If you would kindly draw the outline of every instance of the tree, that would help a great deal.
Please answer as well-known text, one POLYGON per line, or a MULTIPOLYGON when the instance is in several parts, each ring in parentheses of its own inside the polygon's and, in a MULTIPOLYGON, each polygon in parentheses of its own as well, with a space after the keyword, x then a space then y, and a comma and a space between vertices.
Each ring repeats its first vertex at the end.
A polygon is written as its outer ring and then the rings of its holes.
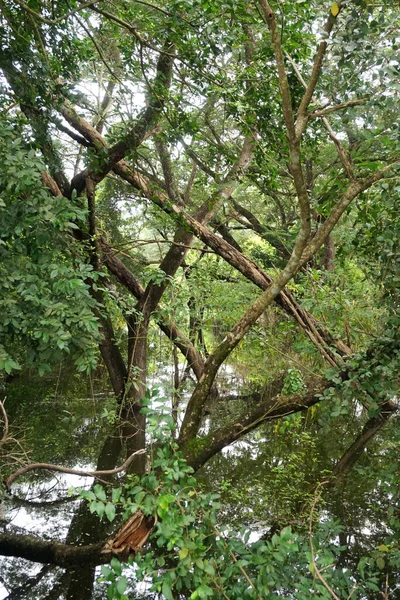
MULTIPOLYGON (((368 444, 397 410, 398 301, 393 276, 399 251, 387 229, 397 224, 393 200, 398 194, 398 142, 395 126, 398 88, 396 63, 398 11, 395 7, 364 2, 338 3, 299 2, 291 6, 271 6, 265 0, 249 3, 170 2, 154 5, 142 2, 126 2, 105 6, 100 2, 27 2, 15 0, 0 6, 2 25, 2 190, 4 222, 1 250, 3 255, 2 298, 6 316, 1 330, 2 366, 7 375, 36 365, 43 374, 67 352, 81 371, 93 369, 97 344, 115 396, 119 435, 112 438, 114 465, 124 448, 132 474, 145 475, 147 373, 156 326, 166 335, 162 345, 171 355, 175 373, 171 414, 177 425, 176 449, 196 472, 229 445, 275 420, 279 423, 290 414, 310 412, 318 404, 336 403, 327 421, 346 412, 345 406, 358 406, 357 437, 350 439, 331 470, 339 488, 368 444), (218 372, 228 363, 246 369, 250 352, 260 352, 272 344, 270 377, 255 376, 256 388, 233 398, 219 390, 218 372), (185 407, 179 390, 190 376, 195 380, 185 407), (367 303, 372 315, 364 315, 361 279, 368 281, 367 303), (178 351, 187 363, 183 378, 180 373, 178 351), (379 244, 385 244, 385 260, 380 259, 379 244)), ((7 553, 26 556, 28 540, 7 541, 7 553)), ((318 468, 314 474, 315 485, 322 479, 318 468)), ((105 470, 101 453, 97 470, 105 470)))

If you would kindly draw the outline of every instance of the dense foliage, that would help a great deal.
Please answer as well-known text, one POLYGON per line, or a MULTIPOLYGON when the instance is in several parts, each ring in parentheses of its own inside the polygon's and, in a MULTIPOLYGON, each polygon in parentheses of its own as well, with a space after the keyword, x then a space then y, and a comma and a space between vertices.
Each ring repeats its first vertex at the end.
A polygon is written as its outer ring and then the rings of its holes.
MULTIPOLYGON (((73 492, 70 511, 56 508, 69 524, 67 533, 50 532, 67 543, 54 544, 43 538, 28 538, 6 518, 0 534, 0 554, 5 556, 3 583, 10 597, 111 598, 139 597, 190 598, 395 598, 398 593, 399 559, 398 406, 400 354, 399 294, 399 8, 395 2, 299 0, 295 2, 184 0, 142 1, 0 0, 0 383, 5 392, 0 399, 0 468, 9 489, 24 493, 15 480, 39 483, 45 505, 49 473, 61 466, 98 472, 99 480, 80 491, 81 505, 73 492), (156 521, 147 544, 124 559, 103 549, 125 520, 138 512, 156 521), (17 559, 47 564, 38 574, 17 559), (102 564, 102 580, 96 584, 95 566, 102 564)), ((47 511, 68 500, 60 489, 47 511)))

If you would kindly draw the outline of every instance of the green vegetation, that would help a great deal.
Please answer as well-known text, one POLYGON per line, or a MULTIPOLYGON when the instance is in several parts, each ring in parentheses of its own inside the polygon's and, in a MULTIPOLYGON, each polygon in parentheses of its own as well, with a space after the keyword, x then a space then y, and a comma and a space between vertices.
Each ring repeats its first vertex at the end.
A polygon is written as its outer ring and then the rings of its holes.
POLYGON ((4 482, 0 494, 8 508, 0 513, 0 597, 91 599, 162 598, 166 600, 291 598, 394 599, 399 593, 400 488, 398 479, 400 338, 399 289, 399 51, 400 11, 395 2, 301 0, 294 2, 185 0, 90 2, 79 0, 0 0, 0 471, 4 482), (19 506, 53 527, 30 537, 8 516, 19 506), (77 492, 63 474, 52 493, 53 475, 60 472, 95 473, 95 480, 77 492), (116 545, 125 524, 134 523, 142 537, 123 552, 116 545))

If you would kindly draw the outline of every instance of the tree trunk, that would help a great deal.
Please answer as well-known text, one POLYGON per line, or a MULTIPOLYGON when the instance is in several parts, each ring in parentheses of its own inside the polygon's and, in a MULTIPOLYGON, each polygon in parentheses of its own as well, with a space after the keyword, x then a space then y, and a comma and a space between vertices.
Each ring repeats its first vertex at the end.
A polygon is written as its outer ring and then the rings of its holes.
MULTIPOLYGON (((105 520, 100 521, 97 515, 90 513, 87 501, 82 501, 79 506, 78 509, 71 522, 66 542, 74 547, 82 545, 91 545, 102 546, 107 535, 107 528, 108 524, 105 520)), ((67 600, 91 600, 93 590, 96 560, 92 567, 82 560, 83 566, 69 569, 69 580, 68 589, 66 595, 67 600)), ((110 469, 114 468, 117 463, 122 450, 122 442, 121 438, 118 434, 107 438, 101 450, 97 463, 97 470, 110 469)))

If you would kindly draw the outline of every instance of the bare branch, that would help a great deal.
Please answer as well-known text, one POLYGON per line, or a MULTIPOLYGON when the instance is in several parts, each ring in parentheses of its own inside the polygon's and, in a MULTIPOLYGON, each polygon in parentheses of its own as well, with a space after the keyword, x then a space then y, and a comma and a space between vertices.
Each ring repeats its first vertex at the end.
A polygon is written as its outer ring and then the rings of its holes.
POLYGON ((368 419, 361 432, 336 464, 332 472, 333 479, 331 483, 335 484, 339 481, 344 480, 364 451, 368 443, 387 422, 391 417, 400 408, 395 401, 389 401, 381 406, 379 414, 368 419))
MULTIPOLYGON (((319 115, 322 117, 322 121, 337 149, 337 151, 344 167, 350 180, 354 180, 356 178, 354 177, 353 164, 351 158, 349 154, 345 149, 340 141, 336 136, 328 120, 325 115, 319 115)), ((295 72, 299 80, 305 88, 307 87, 304 79, 301 73, 296 64, 292 59, 286 51, 285 55, 289 61, 292 65, 295 72)))
POLYGON ((278 395, 260 401, 253 408, 249 408, 232 422, 225 425, 201 439, 197 453, 191 446, 189 451, 184 445, 182 448, 184 452, 188 451, 186 458, 191 466, 196 470, 225 447, 241 438, 264 423, 307 409, 321 401, 323 392, 330 384, 327 380, 322 380, 306 393, 302 395, 298 394, 286 397, 278 395))
POLYGON ((355 178, 353 167, 353 163, 350 155, 345 149, 340 141, 336 136, 327 118, 322 116, 323 123, 336 147, 340 158, 347 174, 350 180, 354 180, 355 178))
POLYGON ((3 556, 10 556, 23 558, 34 562, 57 565, 61 567, 69 567, 73 565, 80 565, 84 564, 88 566, 92 565, 103 564, 109 562, 113 556, 113 552, 102 552, 104 542, 83 546, 76 546, 62 543, 55 541, 42 540, 32 535, 17 535, 10 533, 4 533, 0 535, 0 554, 3 556))
POLYGON ((172 201, 178 204, 182 203, 182 202, 174 175, 171 158, 167 145, 161 137, 157 136, 155 140, 156 149, 160 160, 164 176, 165 184, 168 194, 172 201))
POLYGON ((218 182, 219 180, 219 175, 204 163, 190 147, 185 143, 182 138, 180 141, 185 149, 186 153, 192 160, 196 164, 199 169, 208 175, 213 179, 218 182))
POLYGON ((34 470, 43 469, 75 475, 79 476, 98 477, 108 476, 116 474, 126 470, 133 461, 135 456, 146 453, 146 449, 140 449, 130 455, 124 463, 115 469, 109 470, 87 471, 68 468, 48 463, 34 463, 25 466, 19 469, 8 477, 5 482, 8 489, 10 489, 15 480, 27 473, 34 470))
POLYGON ((195 162, 193 161, 191 172, 185 191, 183 196, 185 205, 189 205, 190 199, 191 190, 195 180, 197 172, 197 166, 195 162))

